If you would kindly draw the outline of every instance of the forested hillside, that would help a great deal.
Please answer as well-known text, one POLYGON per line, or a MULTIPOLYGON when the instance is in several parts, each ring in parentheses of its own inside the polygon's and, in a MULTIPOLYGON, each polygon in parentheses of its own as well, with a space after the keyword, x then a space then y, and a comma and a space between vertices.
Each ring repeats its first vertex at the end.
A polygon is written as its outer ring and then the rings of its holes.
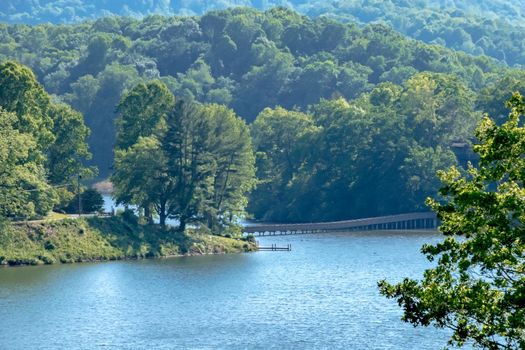
POLYGON ((31 67, 47 90, 83 113, 92 132, 90 146, 102 176, 107 176, 112 163, 112 150, 115 138, 115 108, 123 92, 140 82, 160 78, 177 97, 227 105, 248 121, 252 121, 264 107, 304 108, 325 99, 341 96, 351 100, 381 82, 401 83, 417 72, 426 71, 455 74, 471 89, 478 90, 503 74, 506 70, 485 57, 477 58, 443 48, 409 40, 381 24, 360 28, 353 24, 344 24, 325 18, 313 20, 289 10, 278 8, 264 12, 248 9, 234 9, 209 13, 201 17, 148 17, 142 20, 119 17, 111 17, 75 25, 41 25, 33 27, 25 25, 0 25, 0 60, 15 59, 31 67))
POLYGON ((223 9, 228 7, 243 6, 265 10, 277 6, 285 6, 312 17, 326 16, 345 21, 351 21, 363 24, 380 22, 388 24, 401 33, 425 42, 442 44, 454 49, 477 55, 484 54, 504 61, 510 65, 525 65, 525 37, 524 22, 525 6, 523 2, 515 0, 481 1, 470 0, 466 1, 392 0, 385 1, 363 0, 289 0, 230 0, 214 1, 184 0, 180 1, 160 0, 114 1, 100 0, 89 1, 67 0, 45 0, 23 1, 5 0, 0 3, 0 20, 9 23, 68 23, 110 15, 121 15, 139 18, 152 14, 173 15, 202 15, 211 10, 223 9))
POLYGON ((476 55, 487 55, 503 61, 510 65, 525 65, 524 47, 525 31, 522 14, 524 9, 523 3, 510 1, 504 2, 466 1, 446 2, 418 1, 377 1, 355 0, 353 1, 330 2, 314 1, 312 5, 304 9, 304 12, 311 16, 327 15, 344 21, 350 20, 360 23, 385 23, 391 26, 396 30, 413 38, 429 43, 435 43, 476 55))
POLYGON ((258 117, 252 127, 254 142, 258 156, 257 170, 261 183, 253 194, 250 209, 258 217, 272 221, 291 221, 306 222, 312 218, 327 221, 423 210, 426 197, 437 190, 440 184, 434 173, 459 163, 465 165, 467 159, 455 148, 459 140, 468 141, 482 115, 475 110, 473 92, 454 76, 436 73, 418 73, 400 86, 390 83, 383 83, 352 101, 341 99, 321 102, 305 114, 280 108, 264 110, 258 117))
POLYGON ((212 10, 238 6, 252 7, 265 10, 277 6, 288 6, 302 12, 318 14, 332 8, 346 9, 357 4, 361 4, 364 12, 380 14, 381 5, 391 6, 395 4, 401 7, 418 9, 429 8, 443 10, 459 10, 464 11, 468 14, 490 19, 499 18, 505 18, 510 21, 517 22, 521 21, 525 15, 525 4, 518 0, 442 0, 438 1, 422 0, 407 0, 403 1, 395 0, 382 1, 364 0, 341 0, 337 1, 301 0, 220 0, 216 1, 198 0, 136 0, 132 1, 118 0, 30 0, 3 0, 0 6, 0 16, 1 21, 32 23, 48 22, 61 23, 97 18, 101 16, 113 15, 144 16, 152 14, 179 14, 200 15, 212 10))
MULTIPOLYGON (((160 182, 169 185, 177 177, 168 155, 185 153, 165 137, 172 127, 183 127, 185 135, 202 136, 203 164, 194 163, 201 170, 207 159, 219 159, 226 164, 235 164, 222 155, 234 140, 248 146, 250 140, 232 135, 217 140, 233 140, 222 145, 212 142, 214 125, 243 125, 233 121, 235 113, 250 124, 256 156, 258 185, 250 200, 249 209, 257 218, 280 221, 332 220, 424 209, 423 200, 438 189, 435 171, 453 164, 465 165, 473 130, 485 110, 497 119, 507 114, 504 104, 514 90, 525 91, 525 74, 485 56, 478 57, 409 39, 379 23, 363 27, 323 17, 312 19, 281 7, 262 12, 252 9, 240 8, 211 12, 199 17, 174 17, 150 16, 143 19, 111 17, 70 25, 0 25, 0 61, 13 59, 31 67, 53 100, 67 103, 82 113, 92 132, 89 141, 94 164, 100 169, 100 179, 112 175, 122 201, 140 206, 148 210, 167 198, 153 196, 143 184, 150 184, 152 189, 161 187, 149 180, 160 179, 144 171, 148 162, 170 176, 160 182), (209 103, 198 113, 169 112, 173 107, 173 101, 209 103), (203 114, 204 130, 193 132, 194 125, 177 122, 179 117, 203 114), (161 91, 167 102, 160 105, 153 91, 161 91), (119 156, 113 168, 115 146, 119 156)), ((222 196, 221 180, 231 183, 229 174, 211 165, 204 179, 195 182, 201 205, 173 203, 174 217, 185 218, 179 208, 192 207, 190 218, 200 220, 211 212, 230 212, 228 220, 233 221, 233 212, 243 212, 247 190, 231 198, 231 208, 226 208, 222 196)), ((242 187, 251 189, 249 168, 242 187)), ((250 147, 246 146, 245 159, 250 159, 250 147)))

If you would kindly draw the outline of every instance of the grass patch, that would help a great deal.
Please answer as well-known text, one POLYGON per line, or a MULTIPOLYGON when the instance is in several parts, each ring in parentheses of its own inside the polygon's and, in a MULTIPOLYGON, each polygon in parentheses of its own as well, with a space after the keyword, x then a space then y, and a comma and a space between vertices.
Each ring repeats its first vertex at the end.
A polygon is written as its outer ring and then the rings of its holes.
POLYGON ((215 254, 244 252, 256 250, 256 246, 250 242, 211 235, 197 230, 191 230, 184 234, 171 230, 163 230, 155 225, 142 225, 136 222, 127 221, 120 217, 109 218, 86 218, 11 225, 7 223, 0 223, 0 265, 29 265, 125 259, 163 257, 181 255, 215 254))
POLYGON ((58 213, 54 212, 50 212, 48 215, 43 218, 43 220, 62 220, 68 218, 68 215, 66 214, 58 213))

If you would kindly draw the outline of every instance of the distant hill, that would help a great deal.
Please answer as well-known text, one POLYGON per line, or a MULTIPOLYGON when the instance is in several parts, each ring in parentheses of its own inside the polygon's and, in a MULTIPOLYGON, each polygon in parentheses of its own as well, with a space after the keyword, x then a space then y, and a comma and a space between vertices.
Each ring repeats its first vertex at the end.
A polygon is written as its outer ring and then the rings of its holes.
POLYGON ((380 1, 355 0, 326 2, 314 0, 298 7, 299 11, 313 17, 322 15, 326 15, 344 21, 353 21, 361 23, 386 23, 398 31, 413 38, 429 43, 435 43, 476 55, 487 55, 503 61, 510 65, 525 65, 525 28, 524 24, 525 2, 519 1, 470 1, 402 1, 396 0, 380 1))
POLYGON ((443 0, 439 1, 421 0, 389 0, 385 1, 363 0, 221 0, 217 1, 201 0, 138 0, 132 1, 118 0, 3 0, 0 3, 0 21, 8 23, 20 23, 33 24, 49 22, 54 23, 75 23, 85 20, 92 20, 109 15, 128 16, 139 18, 152 14, 173 15, 201 15, 213 10, 239 6, 245 6, 265 10, 277 6, 285 6, 312 17, 326 15, 340 20, 356 22, 364 24, 376 22, 386 23, 402 33, 422 41, 439 44, 475 55, 487 55, 503 61, 510 65, 525 65, 525 2, 517 0, 443 0))
MULTIPOLYGON (((3 0, 0 4, 0 20, 12 23, 40 23, 44 22, 59 23, 68 23, 110 15, 143 16, 154 14, 172 15, 176 14, 193 15, 198 15, 214 10, 237 6, 246 6, 264 10, 277 6, 284 6, 293 8, 304 13, 318 15, 332 12, 340 14, 352 9, 360 8, 360 14, 366 14, 372 18, 385 16, 385 9, 404 8, 421 10, 430 9, 445 11, 461 10, 467 14, 486 19, 505 19, 512 22, 518 23, 524 19, 525 11, 525 3, 519 0, 442 0, 438 1, 422 0, 390 0, 384 1, 362 0, 251 0, 219 0, 215 1, 201 0, 78 0, 3 0)), ((356 17, 366 20, 364 16, 357 14, 356 17)), ((407 14, 400 12, 400 17, 407 14)))

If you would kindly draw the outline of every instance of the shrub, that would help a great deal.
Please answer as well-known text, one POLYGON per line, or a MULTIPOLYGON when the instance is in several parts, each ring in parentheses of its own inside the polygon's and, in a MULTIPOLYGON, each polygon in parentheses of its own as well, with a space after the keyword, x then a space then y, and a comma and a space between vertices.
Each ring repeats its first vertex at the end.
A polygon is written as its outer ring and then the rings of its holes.
MULTIPOLYGON (((97 190, 93 189, 87 189, 81 193, 81 199, 82 213, 94 213, 102 211, 104 203, 103 197, 97 190)), ((75 195, 70 201, 65 210, 68 213, 78 213, 78 195, 75 195)))
POLYGON ((135 225, 138 225, 139 218, 136 216, 135 212, 131 209, 126 209, 120 213, 119 214, 125 222, 135 225))
POLYGON ((256 243, 256 239, 254 235, 252 234, 247 235, 244 239, 246 241, 252 243, 256 243))

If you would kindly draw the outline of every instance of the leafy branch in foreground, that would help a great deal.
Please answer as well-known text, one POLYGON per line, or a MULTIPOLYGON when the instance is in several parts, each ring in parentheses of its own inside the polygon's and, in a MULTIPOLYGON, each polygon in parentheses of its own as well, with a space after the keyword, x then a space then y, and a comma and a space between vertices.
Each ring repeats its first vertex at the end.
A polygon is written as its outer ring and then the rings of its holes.
POLYGON ((430 261, 438 261, 436 266, 425 271, 422 281, 407 279, 395 286, 383 280, 378 283, 382 294, 397 301, 404 310, 403 320, 418 326, 433 326, 453 329, 449 343, 454 346, 462 346, 469 342, 480 348, 489 349, 525 349, 525 128, 522 123, 525 112, 525 99, 516 92, 507 104, 512 110, 507 121, 500 126, 486 116, 475 133, 480 143, 473 148, 480 158, 479 167, 470 166, 465 176, 454 167, 438 174, 444 185, 439 193, 445 198, 442 202, 431 199, 427 201, 442 222, 440 230, 446 237, 444 241, 435 245, 426 245, 421 249, 430 261))

